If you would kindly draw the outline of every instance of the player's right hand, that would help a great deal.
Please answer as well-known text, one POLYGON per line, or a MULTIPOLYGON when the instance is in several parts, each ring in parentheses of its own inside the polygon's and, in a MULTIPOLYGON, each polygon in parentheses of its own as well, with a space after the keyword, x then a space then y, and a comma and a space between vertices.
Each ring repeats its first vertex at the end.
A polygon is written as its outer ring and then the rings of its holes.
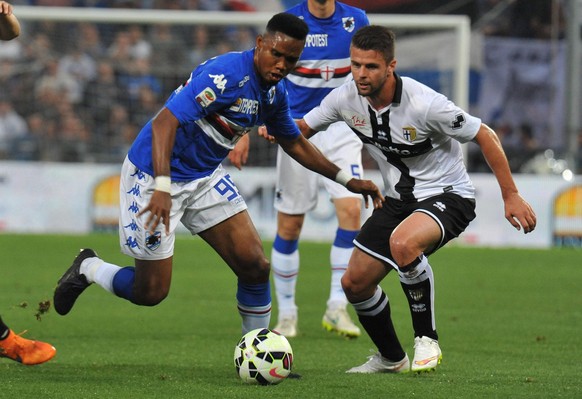
POLYGON ((170 224, 170 212, 172 203, 170 193, 155 190, 153 193, 149 203, 144 209, 139 212, 137 216, 139 217, 149 212, 146 222, 144 225, 147 230, 152 234, 153 234, 160 223, 162 223, 165 227, 166 235, 169 234, 170 224))
POLYGON ((346 188, 353 192, 362 194, 364 198, 365 207, 368 208, 368 197, 370 197, 372 201, 375 210, 383 206, 384 198, 378 187, 370 180, 364 180, 353 178, 347 183, 346 188))

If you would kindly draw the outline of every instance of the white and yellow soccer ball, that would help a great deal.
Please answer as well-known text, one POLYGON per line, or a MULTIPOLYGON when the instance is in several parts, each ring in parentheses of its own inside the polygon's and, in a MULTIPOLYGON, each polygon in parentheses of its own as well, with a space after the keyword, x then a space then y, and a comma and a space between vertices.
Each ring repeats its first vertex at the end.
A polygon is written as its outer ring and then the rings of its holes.
POLYGON ((250 331, 242 337, 236 346, 234 352, 234 363, 237 374, 245 383, 266 385, 273 384, 278 384, 288 377, 291 372, 293 360, 293 351, 287 339, 276 331, 264 328, 250 331))

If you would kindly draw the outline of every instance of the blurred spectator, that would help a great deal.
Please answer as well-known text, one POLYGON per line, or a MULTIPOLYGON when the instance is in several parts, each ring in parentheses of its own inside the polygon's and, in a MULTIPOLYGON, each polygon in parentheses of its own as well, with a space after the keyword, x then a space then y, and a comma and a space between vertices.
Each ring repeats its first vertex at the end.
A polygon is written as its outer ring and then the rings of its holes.
POLYGON ((90 154, 90 142, 91 136, 88 127, 84 122, 76 113, 71 110, 65 110, 61 116, 58 127, 59 151, 60 152, 58 161, 63 162, 85 162, 94 160, 94 155, 90 154))
POLYGON ((120 31, 116 33, 113 43, 107 48, 107 57, 111 60, 116 71, 122 71, 126 69, 130 65, 132 61, 131 46, 131 41, 129 33, 126 31, 120 31))
POLYGON ((9 100, 0 97, 0 159, 9 159, 12 148, 12 143, 14 140, 22 138, 26 136, 28 129, 25 119, 14 110, 9 100))
POLYGON ((49 37, 45 33, 40 32, 33 35, 29 41, 28 39, 25 49, 25 57, 30 60, 36 63, 44 65, 49 59, 56 58, 56 53, 54 49, 53 50, 53 45, 49 37))
POLYGON ((216 50, 210 41, 210 36, 209 27, 205 25, 196 25, 192 31, 192 45, 187 53, 187 60, 189 63, 189 68, 193 68, 216 54, 216 50))
POLYGON ((95 78, 97 70, 97 65, 95 60, 84 52, 80 44, 76 43, 59 61, 58 66, 58 75, 66 75, 72 77, 78 84, 81 90, 83 91, 86 83, 95 78))
POLYGON ((155 93, 149 86, 140 86, 137 102, 134 108, 130 110, 131 112, 131 119, 132 123, 138 126, 142 126, 146 124, 153 115, 157 114, 163 105, 159 100, 158 102, 159 93, 155 93))
POLYGON ((236 43, 236 50, 244 51, 255 47, 256 41, 256 34, 253 29, 247 26, 239 26, 228 29, 227 34, 228 42, 232 43, 236 43))
POLYGON ((77 28, 79 36, 78 45, 85 53, 95 60, 102 58, 106 53, 106 48, 101 38, 101 34, 96 24, 92 23, 80 23, 77 28))
POLYGON ((72 103, 78 103, 82 100, 83 90, 81 84, 68 74, 59 72, 57 59, 51 59, 46 63, 46 67, 40 77, 36 82, 35 89, 35 96, 45 102, 55 101, 56 102, 66 101, 72 103))
MULTIPOLYGON (((152 46, 152 54, 151 61, 153 66, 152 71, 159 76, 167 76, 178 67, 183 65, 185 60, 184 52, 185 44, 179 35, 174 34, 172 26, 167 24, 157 24, 153 26, 150 42, 152 46)), ((171 89, 164 91, 165 93, 171 89)), ((173 89, 174 84, 171 84, 173 89)))
POLYGON ((481 26, 481 30, 485 35, 496 36, 504 36, 526 38, 547 39, 552 37, 552 20, 554 17, 558 24, 555 28, 558 37, 563 37, 565 27, 563 6, 560 1, 550 0, 515 0, 511 1, 503 0, 479 0, 477 1, 480 18, 486 17, 489 20, 481 26), (488 13, 494 13, 489 18, 488 13))
POLYGON ((142 27, 138 25, 131 25, 128 29, 129 43, 130 47, 129 50, 130 56, 134 59, 149 59, 152 54, 152 45, 145 39, 142 27))
POLYGON ((106 123, 109 119, 109 115, 113 106, 122 100, 123 96, 123 91, 117 82, 115 72, 112 64, 109 61, 103 60, 98 63, 96 77, 86 85, 84 93, 83 105, 86 109, 90 110, 98 133, 101 135, 106 123))
POLYGON ((119 81, 122 86, 126 91, 130 103, 130 107, 133 107, 136 103, 139 97, 139 92, 142 87, 148 87, 158 96, 161 92, 161 83, 157 76, 154 75, 151 70, 151 62, 146 58, 139 58, 134 60, 130 68, 124 74, 120 76, 119 81))

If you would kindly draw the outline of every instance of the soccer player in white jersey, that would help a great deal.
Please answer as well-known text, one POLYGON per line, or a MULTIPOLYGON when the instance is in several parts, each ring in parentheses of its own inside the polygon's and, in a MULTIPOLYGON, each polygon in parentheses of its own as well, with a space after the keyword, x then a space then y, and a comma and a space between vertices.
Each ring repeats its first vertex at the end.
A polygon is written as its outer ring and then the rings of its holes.
MULTIPOLYGON (((7 358, 26 365, 34 365, 43 363, 48 361, 54 357, 56 353, 56 349, 51 345, 44 342, 27 339, 15 333, 3 321, 0 316, 0 358, 7 358)), ((14 39, 20 35, 20 23, 14 14, 12 5, 4 1, 0 1, 0 40, 7 41, 14 39)))
MULTIPOLYGON (((278 307, 278 322, 274 328, 287 337, 297 336, 298 310, 296 303, 296 284, 300 267, 299 240, 306 213, 317 206, 320 183, 324 187, 334 205, 338 226, 330 252, 330 291, 322 323, 325 329, 350 337, 356 337, 361 334, 358 326, 353 323, 346 309, 348 302, 341 286, 341 278, 345 271, 354 246, 353 241, 359 231, 361 220, 361 198, 335 182, 320 179, 318 175, 302 166, 279 148, 277 156, 277 181, 274 207, 277 211, 277 233, 273 244, 271 261, 278 307)), ((353 35, 359 28, 370 24, 364 11, 333 0, 306 0, 286 11, 302 18, 309 27, 305 48, 296 67, 286 78, 291 114, 294 119, 300 119, 313 108, 333 89, 351 79, 349 55, 349 44, 353 35)), ((310 140, 326 157, 356 177, 363 176, 361 153, 363 145, 357 136, 351 134, 346 122, 340 121, 329 126, 326 133, 314 137, 310 140)), ((234 152, 229 157, 235 166, 239 166, 234 152)), ((320 265, 308 265, 315 268, 320 265)))
POLYGON ((294 15, 281 13, 271 18, 263 35, 257 37, 255 48, 246 51, 227 53, 204 62, 193 71, 188 80, 172 93, 162 108, 142 129, 128 152, 121 171, 119 232, 122 252, 134 259, 134 266, 123 267, 103 261, 92 249, 83 249, 60 279, 54 293, 54 308, 61 316, 69 313, 78 297, 90 284, 95 283, 117 296, 143 306, 155 306, 168 295, 171 280, 175 233, 178 223, 182 223, 191 233, 200 235, 221 257, 238 277, 237 298, 243 333, 258 328, 267 328, 270 320, 271 304, 269 277, 270 265, 264 254, 261 241, 248 214, 246 205, 231 177, 222 168, 221 163, 238 140, 254 126, 265 124, 277 132, 280 145, 304 166, 343 183, 351 190, 373 198, 374 206, 381 206, 383 197, 373 182, 353 178, 326 158, 302 136, 289 114, 288 99, 282 80, 295 66, 303 50, 308 29, 306 24, 294 15))
POLYGON ((460 143, 473 141, 478 144, 498 182, 505 208, 505 218, 517 229, 529 233, 536 227, 536 216, 530 205, 521 197, 512 177, 505 154, 494 131, 440 94, 413 79, 398 76, 395 72, 394 35, 388 28, 372 25, 361 29, 353 36, 350 53, 353 80, 332 91, 319 106, 308 113, 298 123, 303 134, 308 137, 339 120, 344 120, 362 141, 378 164, 382 173, 386 192, 385 204, 366 221, 355 241, 356 246, 342 280, 342 286, 362 325, 378 349, 377 353, 361 366, 350 369, 348 373, 379 373, 383 372, 430 371, 441 362, 442 353, 439 347, 434 315, 434 276, 427 257, 463 231, 475 216, 474 188, 464 165, 460 143), (415 335, 414 356, 411 364, 399 341, 391 320, 389 301, 379 284, 391 269, 396 269, 409 303, 415 335))

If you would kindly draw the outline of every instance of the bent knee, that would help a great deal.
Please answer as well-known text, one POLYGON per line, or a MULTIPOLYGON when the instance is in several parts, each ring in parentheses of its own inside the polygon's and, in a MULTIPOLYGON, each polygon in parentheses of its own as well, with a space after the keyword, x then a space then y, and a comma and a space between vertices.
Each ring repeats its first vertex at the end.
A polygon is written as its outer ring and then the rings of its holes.
POLYGON ((133 303, 143 306, 155 306, 162 302, 168 295, 168 290, 157 290, 159 291, 139 292, 135 292, 134 296, 133 303))
POLYGON ((241 272, 238 276, 240 280, 246 283, 255 284, 263 283, 269 281, 270 267, 270 263, 268 259, 264 256, 260 256, 252 261, 247 263, 240 268, 241 272))
POLYGON ((362 280, 354 280, 347 273, 342 276, 341 283, 342 287, 347 298, 351 303, 358 302, 366 299, 372 295, 375 289, 375 285, 371 285, 366 282, 362 280))

